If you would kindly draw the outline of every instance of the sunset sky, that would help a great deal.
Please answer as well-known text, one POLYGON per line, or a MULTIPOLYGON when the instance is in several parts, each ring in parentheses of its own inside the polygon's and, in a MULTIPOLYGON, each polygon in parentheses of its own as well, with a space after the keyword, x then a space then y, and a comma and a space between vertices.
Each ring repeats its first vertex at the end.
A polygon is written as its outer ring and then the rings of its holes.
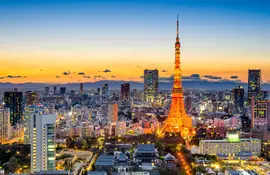
POLYGON ((261 69, 264 83, 270 80, 270 2, 266 0, 145 0, 84 0, 0 0, 0 82, 11 82, 15 83, 30 82, 62 83, 95 81, 102 80, 125 80, 140 81, 144 69, 160 69, 160 77, 168 77, 173 73, 174 47, 176 28, 176 15, 179 14, 180 26, 181 56, 183 75, 187 76, 194 74, 218 76, 228 80, 232 76, 238 76, 240 80, 246 82, 248 69, 261 69))

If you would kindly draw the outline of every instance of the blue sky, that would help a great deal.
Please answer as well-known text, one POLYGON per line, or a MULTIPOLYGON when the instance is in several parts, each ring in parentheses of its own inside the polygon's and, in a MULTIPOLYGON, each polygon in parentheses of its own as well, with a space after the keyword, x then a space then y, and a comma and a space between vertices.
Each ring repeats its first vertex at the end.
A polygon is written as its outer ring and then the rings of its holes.
MULTIPOLYGON (((187 76, 193 73, 217 75, 226 78, 232 75, 238 75, 242 81, 247 81, 247 68, 260 68, 263 72, 264 81, 270 80, 270 33, 270 2, 266 0, 233 0, 136 0, 132 1, 94 0, 83 1, 79 0, 0 0, 0 59, 7 69, 0 71, 0 77, 9 74, 19 74, 29 77, 28 81, 51 81, 63 71, 87 71, 92 75, 99 75, 98 71, 104 69, 112 69, 118 79, 128 79, 132 76, 135 80, 142 74, 142 70, 138 70, 134 67, 166 69, 170 73, 172 72, 173 54, 173 47, 175 39, 175 26, 176 14, 179 14, 180 24, 180 35, 182 46, 182 53, 183 71, 187 76), (129 75, 123 67, 133 67, 134 71, 129 75), (25 60, 13 68, 9 66, 19 60, 25 60), (30 66, 36 66, 36 70, 29 71, 30 66), (48 71, 43 73, 38 72, 41 68, 48 71), (44 65, 49 61, 53 62, 53 65, 44 65), (39 73, 41 78, 36 78, 39 73)), ((63 82, 68 81, 63 78, 63 82)), ((74 81, 78 80, 77 76, 74 81)))

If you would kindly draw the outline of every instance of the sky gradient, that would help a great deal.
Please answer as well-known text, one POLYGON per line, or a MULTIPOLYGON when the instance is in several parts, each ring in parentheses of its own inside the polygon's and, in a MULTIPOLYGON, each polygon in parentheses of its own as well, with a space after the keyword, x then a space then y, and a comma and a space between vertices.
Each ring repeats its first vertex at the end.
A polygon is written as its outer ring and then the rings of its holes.
POLYGON ((194 74, 218 76, 228 80, 232 76, 238 76, 240 80, 246 82, 248 69, 262 69, 262 77, 264 82, 270 81, 270 2, 263 0, 253 1, 249 0, 227 1, 208 0, 204 1, 198 0, 135 0, 131 1, 93 0, 88 1, 74 0, 0 0, 0 82, 11 82, 15 83, 30 82, 63 83, 96 81, 101 80, 129 80, 140 81, 144 69, 160 69, 160 77, 168 77, 173 73, 174 47, 176 28, 176 14, 179 14, 180 26, 181 56, 183 76, 194 74))

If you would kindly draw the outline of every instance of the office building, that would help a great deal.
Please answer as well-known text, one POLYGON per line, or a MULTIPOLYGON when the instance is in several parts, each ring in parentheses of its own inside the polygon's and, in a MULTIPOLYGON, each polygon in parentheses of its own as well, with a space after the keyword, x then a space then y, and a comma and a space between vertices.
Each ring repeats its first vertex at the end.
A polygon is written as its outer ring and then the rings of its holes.
POLYGON ((121 100, 128 100, 126 101, 130 100, 130 84, 128 83, 125 83, 121 84, 121 100))
POLYGON ((48 86, 46 86, 45 89, 45 94, 48 95, 50 91, 50 87, 48 86))
POLYGON ((101 95, 101 88, 97 88, 97 95, 101 95))
POLYGON ((269 132, 270 124, 270 100, 263 100, 255 101, 253 97, 251 103, 252 104, 252 108, 251 115, 252 115, 251 120, 252 136, 256 138, 258 138, 262 140, 269 140, 270 138, 270 130, 269 132))
POLYGON ((232 97, 234 98, 232 98, 234 102, 235 111, 239 113, 243 113, 244 111, 244 88, 242 86, 238 86, 238 87, 233 89, 232 93, 232 97))
POLYGON ((61 95, 65 95, 66 93, 66 87, 60 87, 60 93, 61 95))
POLYGON ((261 141, 262 140, 253 138, 241 139, 239 137, 239 133, 235 132, 228 132, 227 135, 226 139, 222 140, 201 140, 199 143, 199 149, 201 154, 216 155, 220 158, 223 159, 249 159, 253 156, 260 156, 261 152, 261 141))
POLYGON ((108 122, 111 123, 115 123, 118 119, 118 104, 116 103, 112 103, 114 104, 109 104, 108 107, 108 122))
POLYGON ((102 87, 102 95, 106 96, 109 95, 109 85, 108 84, 104 84, 102 87))
POLYGON ((30 144, 30 130, 31 132, 30 124, 30 120, 31 116, 34 112, 36 108, 36 105, 29 105, 31 106, 27 106, 25 109, 24 114, 23 127, 24 125, 24 144, 30 144))
POLYGON ((16 124, 20 124, 22 119, 23 105, 23 94, 22 92, 18 92, 13 91, 9 92, 5 92, 4 95, 4 105, 5 107, 10 109, 10 118, 11 126, 16 126, 16 124))
POLYGON ((0 108, 0 144, 4 144, 6 142, 10 139, 12 134, 11 133, 11 129, 10 116, 10 112, 8 108, 0 108))
POLYGON ((260 69, 258 70, 248 70, 248 103, 251 104, 251 100, 253 96, 256 100, 257 99, 261 89, 261 71, 260 69))
POLYGON ((145 101, 150 103, 154 102, 155 96, 158 92, 159 78, 158 71, 157 69, 153 70, 146 70, 148 69, 144 70, 144 91, 145 101))
POLYGON ((53 89, 53 93, 56 94, 57 88, 57 86, 54 86, 53 89))
POLYGON ((38 102, 38 96, 37 92, 27 91, 26 94, 26 106, 32 105, 36 105, 38 102))
POLYGON ((37 107, 34 112, 35 113, 31 115, 30 122, 30 126, 31 130, 30 134, 31 152, 31 172, 50 171, 55 170, 55 146, 54 142, 55 134, 55 123, 57 116, 56 114, 52 114, 46 113, 44 108, 42 107, 37 107))
POLYGON ((84 84, 82 83, 80 83, 80 93, 83 93, 83 88, 84 84))

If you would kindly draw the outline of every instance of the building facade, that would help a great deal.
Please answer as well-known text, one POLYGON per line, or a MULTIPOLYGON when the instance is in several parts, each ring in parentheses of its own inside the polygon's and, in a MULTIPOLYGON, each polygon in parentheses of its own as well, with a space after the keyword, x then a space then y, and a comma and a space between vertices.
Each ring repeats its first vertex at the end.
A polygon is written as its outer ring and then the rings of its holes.
POLYGON ((22 92, 12 91, 10 92, 4 92, 4 105, 5 107, 10 109, 10 118, 11 126, 16 126, 16 124, 20 124, 22 119, 23 109, 23 94, 22 92))
POLYGON ((121 84, 121 100, 128 100, 126 101, 130 100, 130 84, 128 83, 125 83, 121 84))
POLYGON ((38 96, 37 92, 27 91, 26 94, 26 106, 32 105, 36 105, 38 102, 38 96))
POLYGON ((31 115, 30 124, 31 132, 30 132, 31 154, 31 172, 37 172, 50 170, 55 170, 55 146, 54 142, 55 134, 55 123, 57 116, 56 114, 47 114, 42 107, 36 107, 35 112, 31 115))
POLYGON ((248 103, 251 104, 251 100, 253 96, 256 100, 260 92, 261 88, 261 71, 260 69, 258 70, 248 70, 248 103))
POLYGON ((148 69, 144 70, 144 91, 145 101, 150 103, 154 102, 155 96, 158 92, 159 78, 158 71, 157 69, 153 70, 146 70, 148 69))
POLYGON ((118 118, 118 104, 116 103, 112 103, 114 104, 109 104, 108 107, 108 123, 113 123, 117 122, 118 118))
POLYGON ((220 157, 221 158, 228 158, 232 159, 237 158, 247 159, 253 156, 260 156, 261 152, 261 140, 259 139, 252 139, 254 138, 246 139, 239 139, 239 134, 237 133, 228 133, 226 139, 222 140, 201 140, 199 143, 199 147, 201 155, 202 154, 216 155, 220 157))
POLYGON ((252 104, 252 108, 251 115, 252 113, 251 122, 252 133, 253 137, 258 138, 264 140, 269 140, 270 138, 270 100, 263 100, 255 101, 253 97, 251 104, 252 104))
POLYGON ((233 99, 236 112, 239 113, 243 113, 244 111, 244 88, 242 86, 238 86, 238 87, 233 89, 232 94, 233 99))
POLYGON ((3 144, 9 140, 12 134, 11 133, 11 129, 10 116, 10 112, 8 108, 0 108, 0 143, 3 144))

